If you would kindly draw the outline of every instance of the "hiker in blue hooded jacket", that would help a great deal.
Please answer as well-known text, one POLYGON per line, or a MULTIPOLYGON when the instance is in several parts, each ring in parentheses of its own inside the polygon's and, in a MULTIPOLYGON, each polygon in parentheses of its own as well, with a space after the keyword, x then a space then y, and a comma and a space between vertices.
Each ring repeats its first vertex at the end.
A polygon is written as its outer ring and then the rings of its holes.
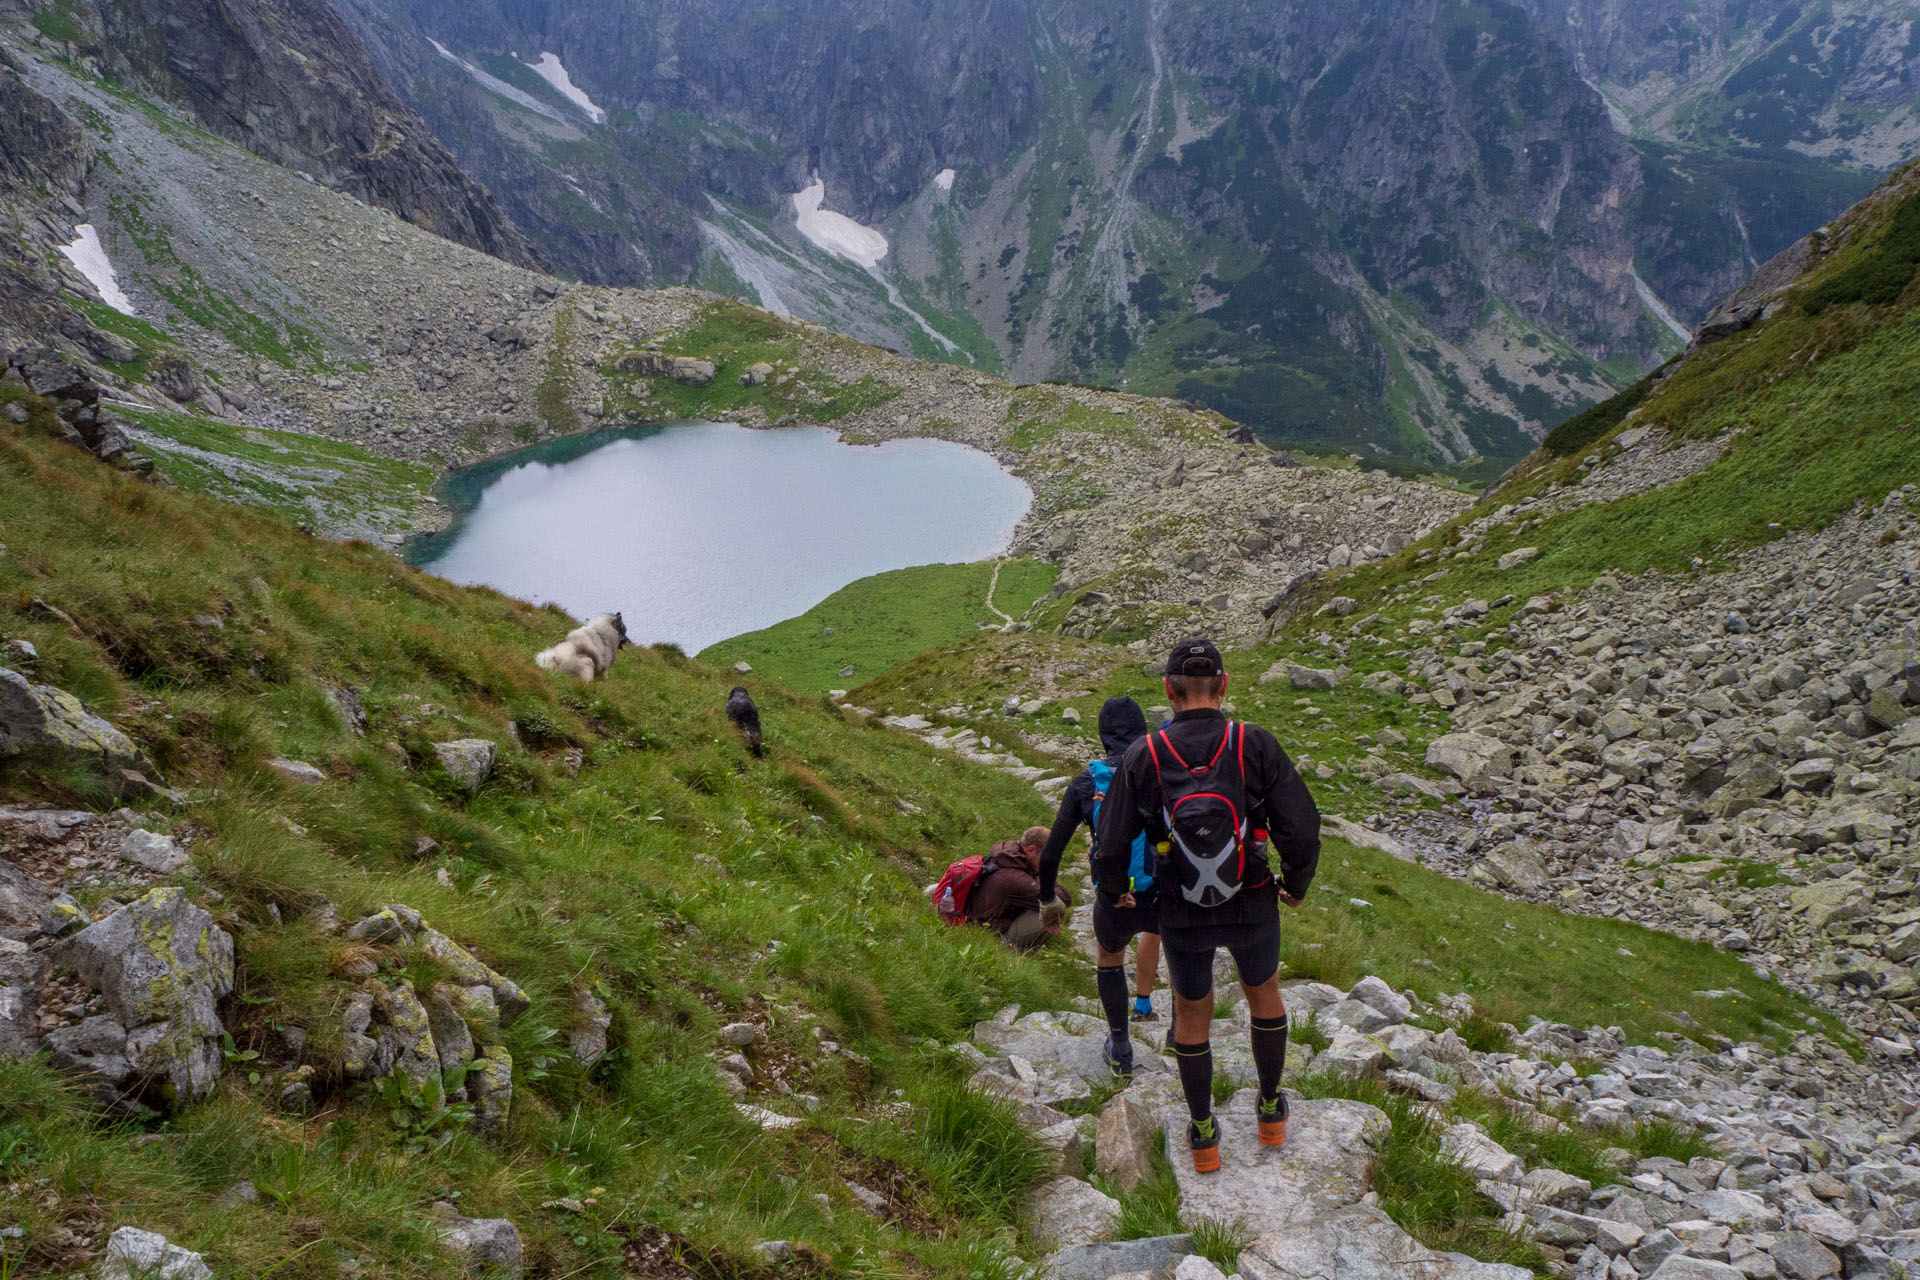
POLYGON ((1288 1107, 1281 1086, 1289 1028, 1278 985, 1281 904, 1297 908, 1310 886, 1319 858, 1320 814, 1296 768, 1269 731, 1230 721, 1220 708, 1229 684, 1219 651, 1210 640, 1192 639, 1174 646, 1164 684, 1175 714, 1168 726, 1144 736, 1126 751, 1102 807, 1093 870, 1098 901, 1123 908, 1132 903, 1130 846, 1143 831, 1156 852, 1155 880, 1162 948, 1173 992, 1174 1018, 1172 1045, 1191 1119, 1187 1139, 1197 1172, 1220 1168, 1220 1131, 1212 1106, 1211 1030, 1215 953, 1224 946, 1232 955, 1249 1005, 1252 1049, 1259 1085, 1256 1115, 1261 1145, 1284 1143, 1288 1107))
MULTIPOLYGON (((1127 944, 1136 943, 1133 1021, 1150 1021, 1154 1016, 1150 999, 1159 963, 1158 911, 1153 894, 1152 861, 1143 835, 1134 841, 1129 864, 1134 905, 1125 907, 1096 901, 1092 920, 1097 949, 1097 991, 1111 1032, 1104 1052, 1108 1067, 1118 1078, 1132 1074, 1132 1048, 1128 1033, 1127 985, 1123 966, 1127 944)), ((1042 902, 1053 900, 1061 856, 1083 822, 1097 842, 1097 819, 1116 771, 1127 749, 1147 732, 1145 715, 1132 697, 1109 698, 1098 715, 1098 731, 1108 755, 1093 762, 1067 785, 1040 860, 1040 893, 1042 902)))

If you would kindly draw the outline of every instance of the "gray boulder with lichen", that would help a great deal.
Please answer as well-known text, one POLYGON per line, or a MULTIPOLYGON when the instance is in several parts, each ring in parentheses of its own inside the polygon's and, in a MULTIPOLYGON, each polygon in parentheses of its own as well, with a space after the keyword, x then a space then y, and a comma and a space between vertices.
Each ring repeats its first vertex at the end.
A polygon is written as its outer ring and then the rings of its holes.
POLYGON ((181 1108, 204 1099, 212 1091, 224 1064, 220 1040, 225 1031, 215 1005, 234 990, 234 950, 232 938, 178 888, 158 888, 97 923, 88 926, 58 948, 55 959, 101 992, 116 1022, 126 1030, 125 1055, 141 1084, 152 1086, 170 1106, 181 1108))

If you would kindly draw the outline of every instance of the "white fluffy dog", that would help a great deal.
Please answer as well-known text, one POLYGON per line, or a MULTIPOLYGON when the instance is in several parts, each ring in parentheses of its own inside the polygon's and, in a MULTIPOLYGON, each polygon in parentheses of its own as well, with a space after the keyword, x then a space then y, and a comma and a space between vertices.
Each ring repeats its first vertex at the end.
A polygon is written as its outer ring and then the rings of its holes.
POLYGON ((567 635, 562 642, 538 654, 534 662, 542 669, 570 674, 585 682, 590 682, 610 669, 620 648, 630 644, 621 613, 599 615, 567 635))

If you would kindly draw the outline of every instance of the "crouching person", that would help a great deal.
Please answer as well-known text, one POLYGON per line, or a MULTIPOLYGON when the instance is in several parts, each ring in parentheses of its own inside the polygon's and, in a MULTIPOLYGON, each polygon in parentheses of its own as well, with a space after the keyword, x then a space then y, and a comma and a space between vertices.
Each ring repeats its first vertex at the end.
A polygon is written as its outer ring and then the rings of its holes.
POLYGON ((1056 896, 1043 902, 1039 877, 1040 856, 1050 834, 1047 827, 1031 827, 1016 841, 996 842, 967 902, 967 916, 994 929, 1009 946, 1021 951, 1030 951, 1061 931, 1069 904, 1065 890, 1056 888, 1056 896))
POLYGON ((1309 888, 1319 857, 1319 813, 1297 770, 1270 732, 1229 720, 1221 709, 1228 682, 1217 647, 1201 638, 1174 647, 1164 685, 1175 715, 1167 726, 1142 738, 1126 751, 1102 807, 1093 870, 1098 895, 1110 907, 1131 906, 1129 851, 1135 836, 1144 831, 1155 850, 1161 943, 1173 992, 1174 1022, 1172 1046, 1190 1115, 1189 1147, 1197 1172, 1220 1168, 1219 1129, 1212 1108, 1211 1028, 1215 951, 1224 946, 1233 958, 1251 1013, 1251 1045, 1259 1082, 1258 1133, 1263 1146, 1284 1143, 1288 1110, 1281 1084, 1288 1038, 1287 1016, 1278 988, 1281 904, 1296 908, 1309 888), (1278 876, 1268 859, 1268 841, 1278 857, 1278 876))

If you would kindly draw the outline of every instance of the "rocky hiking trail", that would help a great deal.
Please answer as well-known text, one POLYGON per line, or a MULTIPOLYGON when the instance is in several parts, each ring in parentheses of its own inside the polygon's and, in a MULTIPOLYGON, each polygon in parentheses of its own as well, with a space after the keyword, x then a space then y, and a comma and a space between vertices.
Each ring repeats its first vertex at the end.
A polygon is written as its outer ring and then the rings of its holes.
POLYGON ((1499 1227, 1536 1245, 1554 1272, 1587 1280, 1814 1280, 1904 1276, 1920 1255, 1920 1123, 1889 1133, 1865 1069, 1821 1039, 1804 1036, 1784 1058, 1754 1043, 1712 1050, 1675 1036, 1670 1048, 1626 1044, 1617 1030, 1535 1023, 1499 1052, 1476 1052, 1455 1030, 1473 1011, 1466 996, 1429 1006, 1370 977, 1346 992, 1314 982, 1283 989, 1297 1037, 1289 1052, 1289 1079, 1317 1097, 1294 1092, 1288 1143, 1261 1149, 1254 1137, 1244 1003, 1214 1024, 1216 1067, 1241 1087, 1217 1111, 1223 1133, 1221 1173, 1193 1174, 1184 1146, 1186 1111, 1168 1060, 1159 1055, 1164 1020, 1134 1029, 1138 1074, 1115 1093, 1099 1056, 1106 1026, 1086 1013, 1001 1013, 956 1049, 979 1064, 970 1087, 1007 1099, 1042 1142, 1059 1153, 1059 1171, 1030 1196, 1031 1237, 1059 1280, 1152 1276, 1216 1280, 1225 1273, 1196 1247, 1193 1231, 1209 1223, 1242 1244, 1232 1273, 1254 1280, 1417 1275, 1428 1280, 1521 1280, 1527 1269, 1425 1248, 1390 1218, 1374 1180, 1391 1144, 1409 1142, 1382 1108, 1338 1093, 1404 1098, 1441 1133, 1440 1156, 1471 1174, 1478 1192, 1505 1212, 1499 1227), (1568 1150, 1545 1143, 1517 1153, 1489 1136, 1492 1115, 1510 1132, 1543 1136, 1570 1126, 1628 1143, 1636 1125, 1698 1127, 1714 1152, 1680 1159, 1607 1146, 1584 1178, 1557 1168, 1538 1153, 1568 1150), (1175 1173, 1185 1234, 1118 1241, 1122 1196, 1151 1179, 1161 1150, 1175 1173), (1779 1087, 1807 1065, 1831 1087, 1816 1091, 1779 1087))

